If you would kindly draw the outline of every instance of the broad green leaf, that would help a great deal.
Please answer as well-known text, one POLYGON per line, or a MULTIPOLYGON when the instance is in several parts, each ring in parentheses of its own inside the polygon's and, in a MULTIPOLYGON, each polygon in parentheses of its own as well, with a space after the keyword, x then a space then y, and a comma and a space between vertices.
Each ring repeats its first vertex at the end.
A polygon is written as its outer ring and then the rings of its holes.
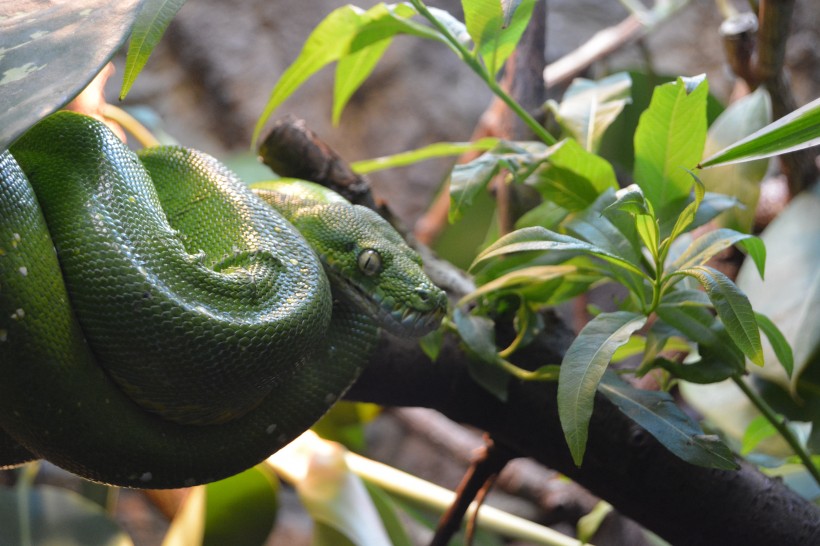
POLYGON ((360 49, 340 58, 337 64, 334 85, 334 91, 332 115, 332 124, 338 125, 344 108, 353 94, 373 71, 376 65, 392 42, 392 38, 386 38, 380 41, 360 49))
POLYGON ((706 104, 708 93, 708 83, 704 80, 692 91, 687 91, 687 82, 680 78, 675 82, 656 87, 649 107, 641 116, 635 135, 635 162, 634 173, 635 181, 641 188, 645 197, 649 200, 660 218, 660 211, 665 211, 668 204, 687 197, 692 187, 692 179, 686 170, 694 167, 702 156, 706 130, 706 104))
POLYGON ((737 284, 748 296, 755 310, 769 317, 779 329, 793 350, 794 368, 790 378, 781 365, 782 362, 770 344, 764 342, 765 365, 763 370, 750 365, 751 372, 779 385, 786 391, 795 395, 802 375, 814 369, 820 350, 820 281, 820 187, 816 185, 812 190, 803 192, 794 198, 788 206, 767 228, 761 235, 768 252, 766 280, 762 280, 750 263, 744 263, 737 277, 737 284))
MULTIPOLYGON (((760 190, 759 184, 766 172, 769 160, 757 160, 757 161, 704 169, 699 172, 700 178, 708 189, 713 192, 736 196, 745 208, 738 207, 721 215, 719 222, 722 226, 750 233, 760 190)), ((709 130, 703 155, 708 156, 750 134, 758 130, 771 121, 771 101, 765 88, 761 87, 754 92, 732 103, 715 121, 709 130)))
POLYGON ((745 357, 728 336, 724 326, 718 321, 714 321, 710 327, 712 334, 712 341, 706 342, 699 342, 698 347, 700 359, 694 362, 684 364, 663 359, 657 360, 657 365, 668 371, 677 377, 689 382, 700 384, 715 383, 733 376, 741 375, 745 368, 745 357))
POLYGON ((388 156, 358 161, 351 163, 351 167, 357 174, 367 174, 376 171, 405 166, 426 160, 440 157, 455 156, 474 151, 487 151, 496 147, 500 141, 494 137, 486 137, 473 142, 440 142, 428 145, 417 149, 388 156))
POLYGON ((620 311, 612 313, 603 313, 592 319, 581 331, 567 351, 561 365, 557 396, 559 416, 564 434, 575 464, 581 466, 587 442, 589 421, 592 415, 595 392, 607 366, 618 347, 626 343, 631 335, 645 324, 646 317, 639 314, 620 311))
POLYGON ((755 160, 774 156, 814 146, 820 144, 820 97, 811 102, 743 139, 713 155, 700 163, 701 168, 755 160))
POLYGON ((573 80, 559 104, 550 100, 547 105, 553 112, 562 129, 582 145, 585 150, 593 153, 597 151, 604 133, 630 100, 631 85, 632 81, 628 73, 620 72, 597 81, 580 78, 573 80))
POLYGON ((185 2, 185 0, 146 0, 143 5, 134 24, 128 49, 123 77, 123 82, 119 98, 123 101, 137 77, 144 67, 153 50, 160 40, 168 26, 185 2))
POLYGON ((480 385, 503 402, 507 399, 510 376, 498 363, 499 357, 495 343, 495 337, 494 333, 495 325, 491 319, 466 313, 457 308, 454 313, 454 321, 460 337, 471 357, 468 370, 472 378, 480 385))
POLYGON ((253 144, 257 140, 265 123, 272 114, 287 98, 311 76, 326 65, 374 44, 399 34, 409 34, 419 37, 442 41, 443 37, 436 31, 420 24, 414 22, 408 19, 417 13, 408 3, 391 6, 381 3, 365 11, 350 5, 335 10, 319 23, 307 39, 298 57, 284 72, 275 86, 267 103, 254 129, 253 144))
POLYGON ((668 273, 698 265, 702 265, 706 263, 717 254, 735 244, 741 246, 749 255, 756 266, 761 278, 765 275, 766 250, 763 242, 757 237, 725 228, 721 228, 702 235, 693 241, 690 245, 667 269, 668 273))
POLYGON ((759 366, 763 366, 764 361, 758 324, 747 297, 735 284, 722 273, 708 266, 696 266, 676 272, 695 278, 706 291, 729 335, 736 344, 751 361, 759 366))
POLYGON ((528 23, 536 0, 517 0, 514 7, 508 2, 506 6, 502 6, 502 0, 462 0, 462 6, 464 11, 467 30, 472 38, 477 52, 483 60, 490 74, 494 77, 500 71, 508 57, 512 54, 528 23))
POLYGON ((566 139, 549 148, 547 160, 539 169, 533 178, 532 185, 547 199, 570 211, 582 210, 592 204, 600 194, 610 188, 617 190, 618 186, 614 171, 609 163, 600 157, 585 150, 575 140, 566 139))
POLYGON ((205 495, 205 532, 202 546, 217 546, 228 544, 235 546, 255 546, 264 543, 273 528, 278 508, 278 479, 267 467, 258 466, 226 479, 207 484, 205 495))
POLYGON ((132 540, 100 506, 76 493, 65 489, 49 486, 38 486, 30 489, 26 495, 22 496, 16 490, 9 488, 0 488, 0 546, 19 546, 27 543, 22 539, 21 522, 27 517, 24 525, 30 531, 30 546, 45 546, 57 544, 61 546, 133 546, 132 540), (21 498, 28 506, 21 506, 21 498))
POLYGON ((704 434, 696 422, 679 408, 668 393, 660 391, 649 391, 637 389, 622 380, 615 373, 606 373, 597 389, 620 410, 652 435, 671 452, 689 463, 704 467, 731 470, 739 468, 731 451, 717 436, 704 434))
POLYGON ((621 268, 641 276, 646 276, 638 267, 627 260, 574 237, 564 235, 539 227, 533 227, 517 230, 501 238, 482 252, 474 261, 470 269, 491 258, 513 253, 539 251, 573 251, 597 256, 621 268))
POLYGON ((17 0, 6 3, 2 25, 2 37, 0 79, 0 151, 7 149, 14 140, 37 121, 67 104, 89 84, 126 40, 142 3, 140 0, 125 0, 118 2, 103 0, 52 3, 45 6, 42 2, 33 0, 17 0))

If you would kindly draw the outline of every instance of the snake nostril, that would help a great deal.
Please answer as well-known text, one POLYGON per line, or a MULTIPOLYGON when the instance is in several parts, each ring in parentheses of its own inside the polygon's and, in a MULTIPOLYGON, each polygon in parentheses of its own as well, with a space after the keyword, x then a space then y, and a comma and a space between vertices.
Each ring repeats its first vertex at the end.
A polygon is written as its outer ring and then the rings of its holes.
POLYGON ((431 295, 430 291, 426 288, 422 287, 416 287, 415 291, 417 295, 423 303, 428 303, 431 299, 431 295))

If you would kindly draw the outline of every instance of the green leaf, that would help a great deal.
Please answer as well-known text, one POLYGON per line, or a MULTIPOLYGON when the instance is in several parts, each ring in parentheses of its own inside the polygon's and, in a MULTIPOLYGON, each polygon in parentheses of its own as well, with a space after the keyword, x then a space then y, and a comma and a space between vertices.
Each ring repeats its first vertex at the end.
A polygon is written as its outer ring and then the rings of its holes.
POLYGON ((50 486, 38 486, 29 490, 27 495, 20 495, 19 491, 9 488, 0 488, 0 546, 18 546, 25 543, 20 524, 24 521, 29 533, 31 546, 44 546, 56 544, 63 546, 83 546, 94 545, 117 546, 133 546, 133 542, 114 520, 110 518, 100 506, 72 491, 50 486), (21 506, 21 499, 27 506, 21 506))
POLYGON ((743 139, 713 155, 700 163, 701 168, 766 158, 814 146, 820 144, 820 97, 811 102, 743 139))
POLYGON ((679 270, 689 268, 696 265, 703 265, 720 252, 733 245, 737 244, 747 251, 755 264, 761 277, 764 277, 766 256, 765 246, 761 240, 757 237, 725 228, 721 228, 707 233, 694 240, 688 247, 667 269, 669 273, 679 270))
POLYGON ((634 176, 644 195, 658 212, 666 210, 667 205, 688 196, 692 185, 692 179, 685 169, 694 167, 702 156, 706 130, 706 104, 708 93, 708 84, 705 80, 692 91, 687 90, 687 83, 680 77, 676 82, 656 86, 649 108, 642 114, 635 135, 635 159, 634 176))
POLYGON ((503 402, 507 399, 510 376, 499 364, 499 357, 494 339, 495 324, 491 319, 466 313, 457 308, 455 309, 453 319, 460 337, 471 357, 468 370, 472 378, 480 385, 503 402))
POLYGON ((638 267, 627 260, 598 247, 573 237, 556 233, 540 227, 531 227, 517 230, 501 238, 482 252, 474 261, 470 269, 491 258, 513 253, 529 251, 575 251, 593 255, 601 258, 615 265, 644 277, 645 275, 638 267))
POLYGON ((141 4, 140 0, 125 0, 118 2, 103 0, 89 0, 82 2, 64 2, 49 4, 46 9, 41 1, 30 0, 15 0, 11 14, 2 21, 2 68, 0 72, 0 151, 7 149, 14 140, 37 121, 67 104, 88 85, 121 46, 128 36, 141 4))
POLYGON ((714 332, 711 328, 715 320, 712 314, 697 298, 702 292, 691 290, 676 290, 670 294, 676 296, 665 295, 660 304, 655 311, 662 321, 675 329, 691 340, 700 344, 708 344, 713 345, 718 342, 714 332), (677 301, 676 298, 684 298, 677 301))
POLYGON ((516 289, 524 286, 542 283, 576 272, 578 267, 570 265, 546 265, 527 267, 512 271, 490 281, 465 296, 458 302, 457 306, 461 306, 480 297, 498 292, 516 289))
POLYGON ((775 323, 770 320, 767 316, 760 313, 755 313, 756 319, 760 329, 765 335, 773 349, 775 355, 789 377, 792 376, 794 369, 794 359, 791 347, 780 330, 775 323))
POLYGON ((522 142, 515 143, 502 141, 496 148, 465 164, 456 165, 452 171, 450 181, 450 196, 449 221, 453 223, 460 219, 465 211, 472 203, 475 198, 502 169, 506 169, 513 175, 519 178, 525 178, 531 170, 543 161, 546 148, 543 144, 522 142))
MULTIPOLYGON (((766 172, 769 162, 765 159, 749 162, 704 169, 698 174, 706 187, 713 192, 736 196, 745 208, 739 207, 725 213, 718 219, 721 226, 728 227, 750 233, 760 190, 760 183, 766 172)), ((765 88, 761 87, 754 92, 732 103, 715 121, 709 130, 703 155, 708 156, 762 128, 771 121, 771 101, 765 88)))
POLYGON ((771 318, 793 349, 794 368, 790 378, 785 371, 780 359, 769 344, 763 343, 766 362, 765 368, 750 367, 751 372, 779 385, 794 396, 803 375, 814 368, 820 349, 820 279, 820 185, 796 196, 788 206, 767 228, 761 235, 768 252, 768 267, 765 281, 760 278, 751 263, 743 263, 737 278, 737 284, 748 296, 755 310, 771 318))
POLYGON ((170 22, 176 15, 186 0, 146 0, 136 19, 131 35, 123 76, 123 82, 119 99, 124 100, 135 80, 144 67, 153 50, 162 37, 170 22))
POLYGON ((745 456, 752 452, 756 446, 766 439, 779 435, 773 424, 763 415, 758 415, 748 425, 743 435, 741 449, 741 454, 745 456))
POLYGON ((564 434, 575 464, 581 466, 587 442, 589 421, 592 413, 596 389, 616 349, 625 343, 633 333, 645 324, 647 318, 643 315, 621 311, 612 313, 603 313, 592 319, 581 331, 567 351, 561 365, 557 396, 559 416, 564 434))
POLYGON ((388 156, 358 161, 351 164, 351 168, 358 174, 366 174, 381 170, 406 166, 426 160, 440 157, 455 156, 474 151, 487 151, 496 147, 500 142, 498 138, 492 137, 486 137, 472 142, 440 142, 428 145, 417 149, 388 156))
POLYGON ((642 254, 634 221, 629 215, 619 214, 611 209, 614 196, 612 190, 607 190, 599 196, 595 202, 584 210, 576 213, 570 221, 564 223, 563 228, 571 234, 612 254, 620 257, 639 267, 642 260, 642 254))
POLYGON ((519 0, 502 7, 502 0, 462 0, 462 6, 464 11, 467 30, 472 38, 477 52, 484 61, 490 75, 495 76, 503 66, 508 57, 512 54, 528 23, 536 0, 519 0))
POLYGON ((620 72, 597 81, 580 78, 573 80, 559 104, 549 100, 547 105, 553 112, 562 129, 582 145, 585 150, 595 153, 598 149, 602 138, 606 130, 630 101, 632 79, 628 73, 620 72))
POLYGON ((205 532, 202 546, 217 546, 227 544, 238 546, 256 546, 264 543, 273 528, 278 508, 278 481, 275 475, 265 467, 258 466, 226 479, 211 483, 206 486, 205 505, 205 532))
POLYGON ((660 391, 647 391, 634 388, 622 380, 615 373, 606 373, 597 389, 620 410, 652 435, 672 453, 689 463, 709 468, 732 470, 739 468, 730 450, 717 436, 704 434, 696 422, 679 408, 668 393, 660 391))
MULTIPOLYGON (((287 98, 311 76, 326 65, 398 34, 407 34, 439 41, 443 41, 443 37, 436 31, 408 19, 417 13, 407 3, 390 6, 380 3, 366 11, 350 5, 335 10, 317 25, 306 41, 298 57, 280 77, 254 129, 253 140, 254 146, 265 123, 272 114, 287 98)), ((355 78, 343 85, 346 93, 353 93, 350 84, 355 78)))
POLYGON ((650 206, 647 202, 639 186, 633 184, 616 192, 617 200, 605 208, 603 212, 606 213, 617 210, 633 214, 649 214, 650 206))
POLYGON ((636 228, 644 244, 652 256, 658 256, 659 238, 659 229, 658 224, 653 215, 645 214, 637 214, 635 217, 636 228))
POLYGON ((341 57, 337 64, 334 86, 334 92, 332 116, 332 124, 338 125, 344 108, 353 94, 373 71, 376 65, 392 42, 392 38, 386 38, 380 41, 341 57))
POLYGON ((609 163, 600 157, 585 150, 574 140, 566 139, 549 148, 546 163, 536 171, 532 184, 546 200, 552 201, 570 211, 582 210, 591 205, 605 191, 610 188, 617 190, 618 186, 614 171, 609 163))
POLYGON ((759 366, 763 366, 764 361, 758 325, 748 299, 732 281, 722 273, 708 266, 696 266, 681 270, 676 273, 693 277, 702 285, 714 306, 730 337, 750 360, 759 366))

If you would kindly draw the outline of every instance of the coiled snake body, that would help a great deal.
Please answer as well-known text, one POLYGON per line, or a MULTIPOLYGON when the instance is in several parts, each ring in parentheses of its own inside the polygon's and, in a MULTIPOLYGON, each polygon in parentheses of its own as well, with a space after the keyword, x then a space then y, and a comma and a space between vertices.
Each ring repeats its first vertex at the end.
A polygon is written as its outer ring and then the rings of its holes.
POLYGON ((0 465, 24 458, 27 450, 89 479, 124 486, 162 488, 209 482, 249 468, 311 426, 356 379, 374 346, 381 326, 401 335, 421 335, 433 329, 446 307, 446 297, 422 272, 420 259, 382 218, 325 190, 306 186, 283 191, 277 183, 252 192, 211 156, 175 146, 132 153, 100 121, 63 111, 41 121, 0 157, 0 447, 0 465))

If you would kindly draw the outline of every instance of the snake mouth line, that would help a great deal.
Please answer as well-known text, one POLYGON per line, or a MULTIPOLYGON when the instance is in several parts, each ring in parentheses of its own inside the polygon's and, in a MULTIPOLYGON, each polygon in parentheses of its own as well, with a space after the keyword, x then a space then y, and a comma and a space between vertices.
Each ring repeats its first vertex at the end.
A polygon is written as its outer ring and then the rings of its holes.
POLYGON ((380 322, 380 325, 395 335, 407 337, 420 337, 436 329, 444 315, 445 309, 441 307, 437 307, 431 310, 421 310, 406 306, 395 308, 387 308, 384 303, 384 299, 380 294, 367 292, 359 285, 340 275, 332 274, 334 281, 334 285, 339 287, 361 308, 380 322))

